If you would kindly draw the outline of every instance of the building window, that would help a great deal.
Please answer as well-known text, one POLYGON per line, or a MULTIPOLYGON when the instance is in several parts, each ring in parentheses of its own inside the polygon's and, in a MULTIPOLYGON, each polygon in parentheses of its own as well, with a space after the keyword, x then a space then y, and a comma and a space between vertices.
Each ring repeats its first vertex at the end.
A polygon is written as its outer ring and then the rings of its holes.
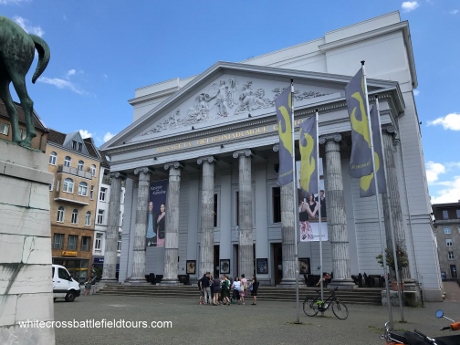
POLYGON ((96 250, 100 251, 101 249, 102 239, 103 235, 102 233, 98 233, 96 234, 95 245, 95 250, 96 250))
POLYGON ((23 141, 27 136, 27 134, 26 130, 22 129, 20 129, 20 136, 23 141))
POLYGON ((456 218, 459 219, 460 219, 460 209, 457 209, 456 212, 456 218))
POLYGON ((85 217, 85 224, 86 226, 90 226, 91 224, 91 212, 89 211, 87 211, 85 217))
POLYGON ((92 237, 84 236, 83 235, 81 243, 81 247, 80 250, 83 251, 88 251, 90 250, 90 246, 91 238, 92 237))
POLYGON ((118 240, 117 251, 121 251, 122 241, 122 236, 119 232, 118 236, 118 240))
POLYGON ((93 200, 94 198, 94 186, 92 185, 90 189, 90 199, 93 200))
POLYGON ((450 260, 454 260, 454 252, 450 251, 448 253, 448 259, 450 260))
POLYGON ((59 234, 55 233, 53 237, 53 243, 52 248, 55 249, 61 249, 63 248, 63 244, 64 236, 63 234, 59 234))
POLYGON ((105 201, 106 197, 106 194, 107 188, 101 187, 99 199, 101 201, 105 201))
POLYGON ((273 219, 273 223, 280 223, 281 221, 281 198, 280 191, 281 191, 280 187, 275 187, 273 188, 272 189, 272 205, 273 219))
POLYGON ((452 247, 453 246, 453 242, 452 239, 446 239, 446 246, 448 247, 452 247))
POLYGON ((64 162, 64 166, 69 167, 70 167, 71 163, 71 157, 67 156, 66 155, 64 162))
POLYGON ((9 129, 9 125, 5 123, 1 122, 0 123, 0 134, 7 135, 8 135, 9 129))
POLYGON ((450 227, 445 227, 444 229, 444 233, 447 234, 451 234, 451 230, 450 227))
POLYGON ((104 212, 104 210, 99 210, 98 213, 97 220, 97 224, 103 224, 104 212))
POLYGON ((442 211, 443 219, 449 219, 448 216, 448 211, 446 210, 444 210, 442 211))
POLYGON ((73 224, 77 224, 78 222, 78 210, 76 209, 74 209, 72 213, 72 217, 71 222, 73 224))
POLYGON ((84 168, 84 163, 81 159, 78 163, 78 170, 81 170, 81 172, 84 168))
POLYGON ((69 235, 68 238, 67 249, 70 250, 76 250, 77 248, 77 246, 78 236, 73 235, 69 235))
POLYGON ((77 150, 78 145, 77 147, 77 141, 73 140, 72 141, 72 149, 77 150))
POLYGON ((65 207, 61 206, 58 208, 57 217, 57 222, 63 222, 64 220, 64 208, 65 207))
POLYGON ((56 165, 57 157, 57 153, 53 151, 50 153, 49 164, 54 165, 56 165))
POLYGON ((86 182, 80 182, 78 192, 78 194, 83 196, 87 196, 88 190, 87 191, 88 187, 88 186, 86 182))
POLYGON ((96 167, 93 163, 90 168, 91 174, 93 177, 96 176, 96 167))
POLYGON ((63 190, 64 192, 73 193, 74 189, 74 181, 72 179, 68 178, 67 177, 64 181, 63 190))
POLYGON ((214 227, 217 227, 218 221, 218 195, 216 194, 214 194, 214 223, 214 227))

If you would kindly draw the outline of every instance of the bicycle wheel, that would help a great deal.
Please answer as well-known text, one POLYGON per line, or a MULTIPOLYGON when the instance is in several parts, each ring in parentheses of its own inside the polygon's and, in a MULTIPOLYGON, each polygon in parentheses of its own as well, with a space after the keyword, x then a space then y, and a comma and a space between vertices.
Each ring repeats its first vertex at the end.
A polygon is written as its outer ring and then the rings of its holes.
POLYGON ((303 310, 306 315, 311 317, 316 316, 316 315, 318 312, 318 307, 316 301, 318 300, 315 298, 308 298, 304 300, 303 305, 303 310))
POLYGON ((348 316, 349 313, 347 308, 346 305, 338 301, 334 301, 332 304, 332 310, 334 314, 337 318, 341 320, 345 320, 348 316))

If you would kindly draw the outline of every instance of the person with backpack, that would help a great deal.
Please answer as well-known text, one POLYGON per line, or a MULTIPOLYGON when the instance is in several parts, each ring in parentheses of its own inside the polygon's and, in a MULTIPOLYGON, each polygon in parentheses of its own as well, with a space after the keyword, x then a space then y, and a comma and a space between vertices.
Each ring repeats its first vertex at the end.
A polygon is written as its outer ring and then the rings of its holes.
POLYGON ((232 285, 233 291, 233 299, 235 302, 236 303, 240 304, 240 300, 239 291, 241 282, 240 281, 238 277, 235 277, 234 281, 232 285))
POLYGON ((221 290, 222 297, 222 301, 223 305, 231 305, 229 297, 230 287, 230 282, 225 274, 222 277, 222 292, 221 290))

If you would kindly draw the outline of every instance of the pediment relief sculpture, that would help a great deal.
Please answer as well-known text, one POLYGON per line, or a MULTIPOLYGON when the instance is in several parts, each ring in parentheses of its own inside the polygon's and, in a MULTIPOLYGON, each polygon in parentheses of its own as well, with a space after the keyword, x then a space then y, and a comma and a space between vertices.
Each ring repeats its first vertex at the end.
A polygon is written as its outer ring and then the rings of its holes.
MULTIPOLYGON (((259 81, 258 86, 255 86, 256 82, 252 80, 246 80, 240 88, 237 78, 227 77, 219 80, 211 84, 208 89, 200 93, 192 99, 181 104, 179 108, 169 114, 158 121, 145 132, 141 134, 142 136, 180 128, 206 122, 238 115, 245 114, 263 109, 274 108, 275 104, 275 100, 285 88, 275 87, 268 86, 259 81)), ((310 99, 325 96, 337 92, 337 90, 327 90, 321 88, 306 90, 304 85, 299 85, 297 90, 293 93, 294 102, 298 102, 310 99)))

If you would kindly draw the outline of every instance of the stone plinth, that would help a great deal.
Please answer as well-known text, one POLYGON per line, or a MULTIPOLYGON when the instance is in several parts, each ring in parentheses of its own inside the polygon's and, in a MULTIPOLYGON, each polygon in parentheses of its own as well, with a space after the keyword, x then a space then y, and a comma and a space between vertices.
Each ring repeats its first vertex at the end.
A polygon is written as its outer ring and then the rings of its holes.
POLYGON ((51 245, 49 186, 53 179, 53 175, 47 171, 47 156, 42 152, 24 148, 10 142, 0 141, 0 203, 1 207, 0 218, 0 344, 19 344, 23 345, 42 344, 55 344, 54 328, 41 328, 35 325, 41 321, 54 321, 54 310, 52 288, 51 266, 52 262, 51 245), (24 322, 29 322, 30 327, 22 328, 18 325, 24 322))

